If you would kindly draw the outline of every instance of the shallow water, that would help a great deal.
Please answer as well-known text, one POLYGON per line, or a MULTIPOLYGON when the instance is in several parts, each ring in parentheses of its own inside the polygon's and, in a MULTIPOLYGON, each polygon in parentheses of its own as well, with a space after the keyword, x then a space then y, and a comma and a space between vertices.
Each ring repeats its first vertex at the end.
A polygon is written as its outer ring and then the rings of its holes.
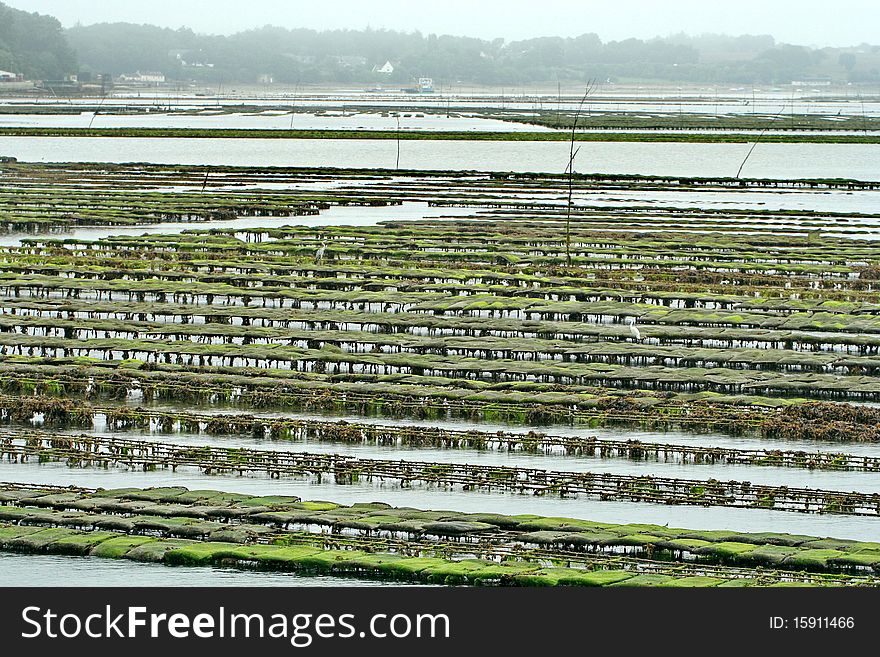
MULTIPOLYGON (((188 411, 207 415, 234 414, 246 413, 255 417, 303 419, 397 426, 423 426, 464 431, 475 430, 490 433, 498 432, 527 433, 531 431, 554 436, 581 437, 594 437, 605 440, 637 440, 647 443, 663 443, 693 446, 709 446, 740 449, 765 449, 798 450, 809 452, 845 453, 863 456, 877 456, 880 451, 875 443, 843 443, 832 441, 806 440, 774 440, 743 436, 731 436, 720 433, 690 432, 685 431, 637 430, 626 428, 573 426, 562 424, 549 425, 511 424, 475 420, 441 419, 424 420, 405 418, 369 417, 348 414, 322 413, 304 413, 293 411, 275 412, 229 407, 194 405, 187 407, 188 411)), ((162 404, 144 404, 140 402, 132 405, 158 410, 177 412, 179 408, 162 404)))
MULTIPOLYGON (((396 161, 396 140, 272 139, 112 138, 96 137, 0 137, 0 154, 28 162, 105 162, 124 163, 136 161, 162 164, 379 168, 394 168, 396 161)), ((648 142, 585 142, 576 163, 577 172, 697 176, 735 176, 751 144, 648 142)), ((565 170, 568 159, 568 144, 564 142, 546 142, 413 140, 400 142, 400 167, 407 169, 560 172, 565 170)), ((880 145, 764 143, 757 146, 742 171, 742 177, 790 178, 851 178, 863 180, 880 180, 880 145)))
MULTIPOLYGON (((308 130, 371 130, 394 131, 398 129, 397 117, 385 114, 356 112, 329 112, 325 114, 297 112, 292 115, 288 112, 268 113, 192 114, 143 113, 130 115, 89 113, 47 115, 39 114, 0 114, 0 127, 105 128, 229 129, 308 130)), ((400 113, 400 131, 447 131, 548 132, 551 128, 528 124, 466 116, 446 116, 442 114, 416 115, 408 111, 394 110, 400 113)))
POLYGON ((447 490, 425 487, 402 488, 393 484, 337 484, 326 481, 320 484, 292 478, 272 479, 262 476, 205 475, 192 471, 171 472, 161 471, 149 472, 91 468, 72 469, 61 463, 29 464, 0 463, 0 481, 95 488, 182 486, 192 489, 210 489, 261 495, 295 495, 307 500, 328 500, 345 504, 380 501, 393 505, 436 510, 558 516, 617 523, 650 523, 696 529, 720 529, 754 532, 770 531, 875 541, 880 540, 880 518, 808 514, 778 511, 716 507, 676 506, 635 502, 616 502, 499 492, 486 493, 473 491, 447 490))
MULTIPOLYGON (((67 106, 128 106, 150 107, 157 111, 165 107, 217 111, 221 106, 254 105, 269 109, 345 107, 350 111, 358 107, 382 107, 392 109, 423 107, 443 111, 449 107, 465 111, 491 108, 534 112, 540 110, 574 110, 579 106, 583 88, 565 88, 560 99, 556 85, 549 89, 484 89, 458 85, 443 85, 434 93, 419 94, 403 93, 396 87, 366 90, 352 89, 298 89, 278 85, 254 87, 217 95, 214 89, 204 89, 202 93, 168 89, 153 89, 118 91, 99 101, 95 98, 69 98, 62 101, 55 98, 13 97, 4 99, 4 103, 67 106)), ((694 113, 716 116, 757 113, 773 116, 782 110, 795 114, 825 115, 831 124, 841 116, 880 116, 880 101, 872 94, 861 95, 850 89, 806 86, 766 87, 682 86, 603 84, 589 97, 585 107, 586 113, 638 112, 651 114, 694 113)))
POLYGON ((573 472, 611 473, 620 475, 665 477, 685 479, 707 479, 747 481, 757 485, 769 485, 880 493, 880 476, 874 472, 812 470, 763 466, 715 464, 681 464, 672 459, 665 461, 564 455, 560 453, 528 453, 495 449, 485 450, 399 446, 392 448, 370 444, 260 439, 238 436, 217 436, 181 433, 167 434, 136 434, 129 432, 118 432, 106 435, 179 445, 196 446, 207 445, 222 448, 244 448, 294 453, 339 454, 365 459, 446 463, 463 463, 486 466, 492 465, 573 472))
MULTIPOLYGON (((834 191, 776 190, 772 191, 740 190, 709 191, 699 190, 612 190, 584 192, 572 194, 577 205, 606 205, 610 207, 647 206, 712 209, 721 211, 738 209, 773 210, 809 210, 820 212, 880 213, 880 193, 873 191, 834 191)), ((880 220, 866 218, 862 219, 849 219, 846 224, 834 225, 834 229, 844 226, 860 227, 876 225, 880 220)), ((770 219, 754 216, 741 216, 730 220, 736 222, 768 223, 770 219)), ((784 217, 773 221, 820 221, 821 217, 784 217)), ((705 217, 694 218, 684 214, 672 218, 683 223, 691 221, 706 221, 705 217)), ((717 217, 717 221, 727 221, 727 218, 717 217)))
POLYGON ((384 582, 345 577, 305 576, 295 574, 212 567, 171 567, 160 564, 136 562, 127 560, 55 555, 26 555, 0 552, 0 587, 149 587, 158 586, 193 587, 206 586, 217 587, 240 586, 260 587, 311 586, 318 587, 341 586, 384 586, 384 582))
MULTIPOLYGON (((307 499, 326 498, 345 503, 381 500, 398 506, 473 511, 557 515, 613 522, 650 522, 682 527, 752 531, 777 531, 880 541, 880 519, 713 507, 709 508, 532 496, 499 492, 444 491, 428 487, 402 488, 393 483, 319 484, 300 479, 272 480, 262 476, 203 475, 194 470, 146 473, 119 469, 71 469, 63 464, 0 464, 0 480, 95 487, 179 485, 263 494, 295 494, 307 499)), ((124 162, 134 160, 174 164, 201 164, 374 167, 394 167, 397 146, 393 140, 332 140, 33 138, 0 138, 0 153, 28 161, 124 162)), ((286 443, 172 434, 160 437, 163 442, 258 446, 262 448, 352 453, 362 457, 507 464, 566 470, 586 470, 695 478, 747 479, 755 483, 880 491, 876 474, 812 472, 802 470, 737 466, 687 466, 665 463, 468 450, 388 449, 357 445, 286 443)), ((707 176, 733 176, 751 146, 747 144, 707 144, 585 142, 576 164, 577 171, 707 176)), ((402 141, 400 163, 402 168, 504 170, 562 172, 568 159, 565 142, 494 142, 402 141)), ((634 190, 584 193, 576 202, 609 206, 646 204, 714 207, 776 208, 880 212, 877 192, 661 192, 634 190)), ((759 144, 743 171, 743 176, 772 178, 839 177, 880 180, 880 145, 759 144)), ((110 235, 178 232, 191 229, 297 225, 373 225, 381 221, 472 215, 478 208, 429 208, 426 203, 407 203, 397 207, 334 207, 314 217, 244 218, 228 222, 156 224, 152 226, 80 228, 58 236, 95 240, 110 235)), ((46 582, 93 583, 94 578, 131 586, 133 577, 165 585, 168 570, 161 566, 59 557, 0 555, 0 583, 13 572, 18 584, 37 582, 45 570, 46 582)), ((877 454, 876 445, 845 445, 807 441, 763 441, 719 435, 556 427, 515 427, 516 431, 536 430, 554 434, 759 449, 763 447, 877 454)), ((318 584, 317 579, 291 576, 210 569, 175 569, 174 583, 256 585, 318 584)), ((507 425, 434 420, 428 424, 460 429, 511 430, 507 425)), ((364 182, 315 183, 311 189, 363 186, 364 182)), ((354 421, 388 424, 420 424, 416 422, 348 417, 354 421)), ((22 234, 0 237, 1 244, 20 244, 22 234)), ((289 120, 289 116, 273 116, 264 121, 289 120)), ((331 579, 332 585, 356 581, 331 579)))
MULTIPOLYGON (((880 213, 880 193, 873 191, 786 189, 763 190, 730 188, 720 189, 622 189, 574 190, 572 197, 574 206, 618 208, 641 208, 658 211, 665 207, 710 209, 716 211, 743 210, 807 210, 818 212, 880 213)), ((392 198, 409 190, 416 197, 430 196, 444 201, 444 192, 460 195, 465 199, 473 198, 472 212, 486 213, 478 204, 494 202, 496 198, 503 201, 522 200, 529 203, 564 206, 566 201, 558 188, 515 188, 505 187, 495 190, 490 187, 457 185, 435 191, 430 188, 438 182, 429 178, 391 176, 372 179, 349 178, 286 182, 266 181, 215 187, 218 191, 239 192, 257 190, 337 193, 341 190, 381 192, 388 189, 392 198)), ((808 217, 768 217, 743 215, 732 218, 716 219, 751 225, 775 225, 779 223, 791 224, 800 221, 822 221, 821 215, 808 217)), ((880 221, 869 218, 848 218, 846 223, 831 223, 834 219, 825 219, 836 228, 862 228, 877 225, 880 221)), ((696 218, 682 213, 671 217, 658 216, 663 219, 683 223, 708 221, 704 216, 696 218)), ((651 222, 652 216, 641 214, 632 221, 651 222)), ((193 191, 191 187, 166 191, 193 191)), ((448 205, 452 215, 457 208, 448 205)))
MULTIPOLYGON (((468 115, 435 113, 423 114, 418 112, 395 109, 388 111, 345 111, 333 110, 320 113, 279 110, 250 113, 222 113, 207 111, 186 114, 161 112, 122 114, 85 111, 78 114, 0 114, 0 127, 27 128, 94 128, 207 129, 296 130, 398 130, 398 114, 400 131, 527 132, 548 132, 554 129, 547 126, 468 115)), ((829 134, 826 130, 794 129, 714 129, 710 128, 581 128, 580 132, 613 133, 726 134, 806 135, 829 134)), ((878 135, 876 130, 850 130, 834 130, 835 135, 878 135)), ((827 128, 835 129, 834 122, 828 121, 827 128)), ((777 125, 784 126, 786 121, 780 120, 777 125)))
MULTIPOLYGON (((468 207, 430 206, 427 202, 405 201, 398 205, 376 206, 334 205, 314 215, 279 217, 241 217, 231 220, 184 222, 165 222, 127 226, 83 226, 43 233, 0 232, 0 246, 19 246, 23 240, 38 238, 97 240, 112 236, 154 234, 177 234, 191 230, 274 228, 289 226, 314 226, 337 225, 370 226, 389 221, 417 221, 427 219, 488 219, 498 215, 477 205, 468 207)), ((576 204, 613 208, 630 206, 697 207, 718 210, 745 209, 770 210, 799 210, 864 213, 880 213, 880 192, 806 191, 774 192, 698 191, 661 191, 615 190, 610 192, 586 192, 574 195, 576 204)), ((828 222, 841 236, 859 239, 880 239, 880 218, 857 217, 834 223, 828 222)), ((799 226, 798 221, 817 222, 822 217, 763 218, 759 216, 730 218, 720 215, 716 220, 738 225, 744 228, 773 231, 774 226, 799 226)), ((234 191, 262 189, 303 191, 305 184, 282 184, 266 182, 228 189, 234 191)), ((338 192, 346 181, 308 183, 309 192, 338 192)), ((630 225, 635 230, 648 230, 655 219, 650 216, 634 216, 630 225)), ((685 225, 691 220, 685 215, 667 219, 685 225)), ((369 187, 362 181, 352 181, 351 188, 369 187)), ((393 180, 381 180, 382 185, 393 184, 393 180)), ((542 198, 541 203, 553 202, 542 198)))
POLYGON ((153 224, 142 224, 134 226, 76 227, 69 230, 49 233, 18 233, 0 234, 0 246, 19 246, 23 240, 38 238, 97 240, 112 236, 138 236, 146 234, 177 234, 190 230, 272 228, 291 226, 312 226, 335 225, 369 226, 390 220, 401 221, 448 217, 461 217, 473 215, 474 209, 467 208, 430 207, 427 202, 407 202, 399 205, 380 206, 334 205, 316 215, 309 215, 282 217, 241 217, 232 220, 196 222, 168 222, 153 224))

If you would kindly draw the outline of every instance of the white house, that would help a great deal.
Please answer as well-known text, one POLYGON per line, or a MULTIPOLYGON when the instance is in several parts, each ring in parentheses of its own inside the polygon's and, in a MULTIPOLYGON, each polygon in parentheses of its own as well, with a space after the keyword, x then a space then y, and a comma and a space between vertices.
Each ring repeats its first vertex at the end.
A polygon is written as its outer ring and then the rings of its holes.
POLYGON ((377 66, 373 68, 374 72, 385 74, 390 74, 394 72, 394 68, 390 61, 386 61, 385 64, 380 67, 377 66))
POLYGON ((165 83, 165 78, 164 74, 157 72, 148 72, 142 73, 138 71, 138 77, 139 81, 143 82, 152 83, 165 83))
POLYGON ((16 81, 22 79, 19 75, 12 72, 0 70, 0 82, 11 82, 16 81))
POLYGON ((831 86, 832 82, 831 78, 825 77, 819 77, 815 78, 804 78, 790 81, 792 86, 831 86))
POLYGON ((166 82, 164 74, 157 72, 143 72, 138 71, 133 75, 120 75, 120 81, 147 84, 158 84, 166 82))

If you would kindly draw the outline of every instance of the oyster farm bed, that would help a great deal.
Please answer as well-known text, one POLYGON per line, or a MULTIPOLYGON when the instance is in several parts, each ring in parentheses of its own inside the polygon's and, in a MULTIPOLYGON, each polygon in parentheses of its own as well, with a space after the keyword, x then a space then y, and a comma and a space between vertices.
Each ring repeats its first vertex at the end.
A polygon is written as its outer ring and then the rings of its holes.
POLYGON ((880 183, 837 179, 790 180, 416 171, 6 162, 0 169, 0 549, 7 552, 147 561, 176 567, 223 566, 396 583, 538 586, 875 586, 880 584, 880 249, 880 183))

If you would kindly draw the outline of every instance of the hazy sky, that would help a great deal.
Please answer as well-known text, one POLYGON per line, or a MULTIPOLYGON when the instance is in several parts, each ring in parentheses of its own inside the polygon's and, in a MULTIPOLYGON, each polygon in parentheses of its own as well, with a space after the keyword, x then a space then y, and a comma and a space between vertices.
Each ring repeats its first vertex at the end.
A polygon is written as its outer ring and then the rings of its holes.
POLYGON ((690 33, 719 32, 730 34, 772 34, 778 41, 808 45, 855 45, 880 41, 880 2, 873 0, 737 0, 722 3, 703 0, 509 0, 498 1, 474 0, 241 0, 0 0, 13 7, 55 15, 65 26, 118 21, 155 24, 173 28, 188 26, 198 32, 226 34, 267 24, 322 29, 367 27, 493 38, 517 39, 547 35, 572 36, 594 31, 604 40, 663 36, 682 31, 690 33))

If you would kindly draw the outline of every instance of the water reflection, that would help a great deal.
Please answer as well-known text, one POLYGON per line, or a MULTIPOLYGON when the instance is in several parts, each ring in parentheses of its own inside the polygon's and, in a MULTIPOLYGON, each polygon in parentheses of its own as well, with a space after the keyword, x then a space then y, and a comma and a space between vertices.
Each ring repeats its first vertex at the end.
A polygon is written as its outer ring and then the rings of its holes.
POLYGON ((160 564, 137 562, 128 560, 70 556, 13 554, 0 552, 0 587, 157 587, 161 586, 190 587, 243 587, 296 587, 303 586, 318 587, 387 586, 388 584, 378 581, 346 577, 304 576, 295 574, 213 567, 171 567, 160 564))
MULTIPOLYGON (((396 140, 324 139, 237 139, 62 137, 1 137, 0 154, 15 157, 24 162, 149 162, 158 164, 386 168, 395 168, 397 149, 396 140)), ((576 170, 600 173, 734 177, 751 145, 747 143, 588 142, 583 145, 576 170)), ((428 170, 470 170, 562 173, 567 166, 568 144, 562 141, 553 142, 409 140, 401 142, 400 168, 428 170)), ((760 143, 744 168, 741 176, 783 179, 802 178, 847 178, 880 181, 880 144, 760 143)))
POLYGON ((172 486, 182 486, 192 489, 210 489, 261 495, 296 495, 308 500, 328 500, 345 504, 380 501, 393 505, 426 509, 511 514, 532 514, 569 517, 615 523, 639 523, 668 524, 672 527, 731 530, 749 532, 771 531, 876 541, 880 536, 880 521, 875 517, 865 517, 807 514, 768 510, 667 505, 632 502, 601 501, 584 498, 539 497, 517 493, 444 490, 426 487, 402 488, 395 484, 364 483, 338 484, 325 480, 322 484, 296 479, 272 479, 262 476, 206 475, 191 471, 172 472, 160 471, 149 472, 91 468, 75 469, 59 463, 29 464, 11 464, 3 461, 0 465, 0 481, 23 483, 106 488, 172 486))

